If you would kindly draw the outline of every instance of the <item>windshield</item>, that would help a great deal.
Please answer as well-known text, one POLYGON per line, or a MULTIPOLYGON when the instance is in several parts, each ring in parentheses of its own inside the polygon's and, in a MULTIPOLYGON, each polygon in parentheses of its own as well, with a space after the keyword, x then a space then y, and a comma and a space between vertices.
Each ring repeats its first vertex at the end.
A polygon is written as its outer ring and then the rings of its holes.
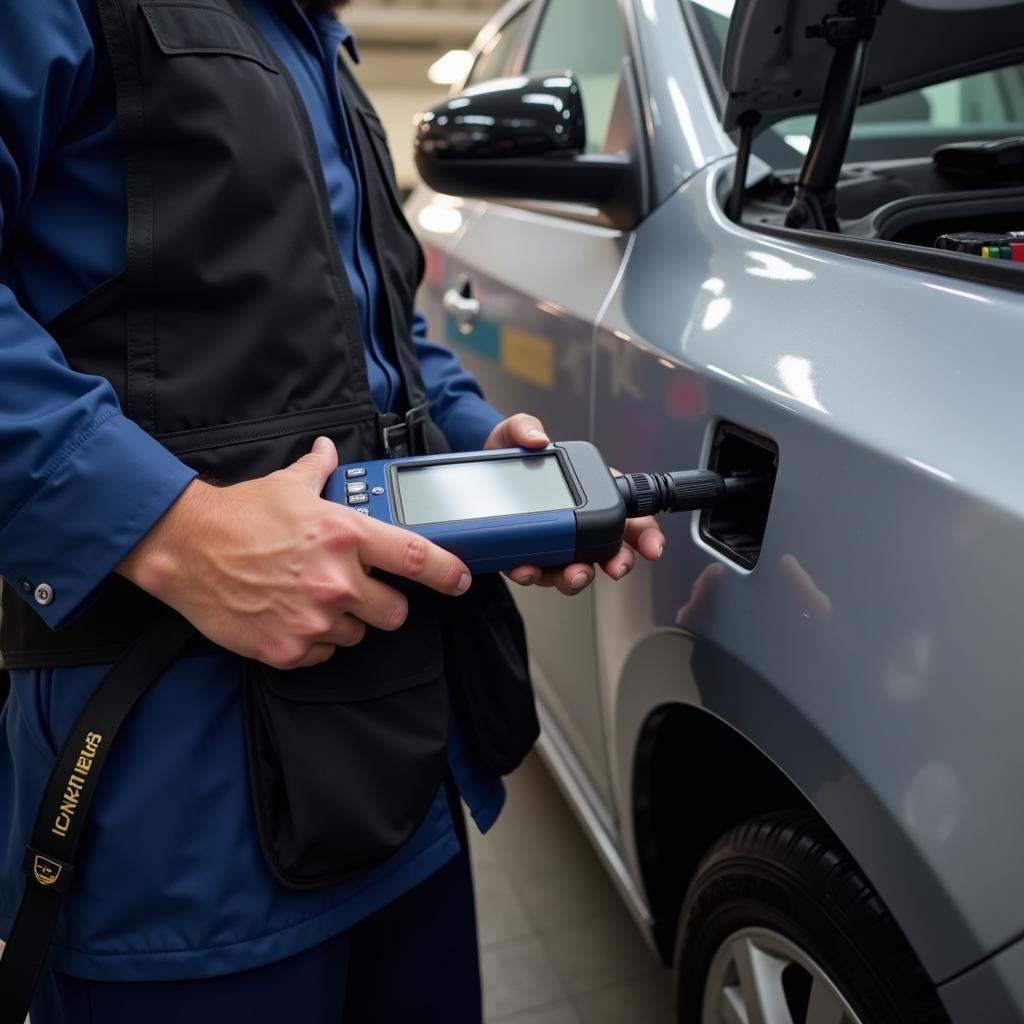
MULTIPOLYGON (((927 157, 935 147, 949 142, 992 139, 1024 134, 1024 65, 1020 64, 952 80, 862 105, 857 113, 846 157, 848 162, 927 157)), ((810 114, 782 120, 758 138, 754 148, 761 157, 778 169, 798 166, 809 145, 816 115, 810 114)), ((683 0, 690 4, 707 50, 709 63, 718 82, 733 0, 683 0)))

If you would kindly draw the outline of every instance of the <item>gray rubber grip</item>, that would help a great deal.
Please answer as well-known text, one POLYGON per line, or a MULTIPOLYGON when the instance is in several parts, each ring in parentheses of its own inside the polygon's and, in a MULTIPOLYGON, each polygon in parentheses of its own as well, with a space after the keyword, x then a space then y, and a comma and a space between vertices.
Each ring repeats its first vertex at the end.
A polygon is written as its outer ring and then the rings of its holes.
POLYGON ((725 495, 725 486, 721 475, 713 471, 688 471, 665 474, 669 487, 670 511, 674 512, 707 508, 713 505, 725 495))

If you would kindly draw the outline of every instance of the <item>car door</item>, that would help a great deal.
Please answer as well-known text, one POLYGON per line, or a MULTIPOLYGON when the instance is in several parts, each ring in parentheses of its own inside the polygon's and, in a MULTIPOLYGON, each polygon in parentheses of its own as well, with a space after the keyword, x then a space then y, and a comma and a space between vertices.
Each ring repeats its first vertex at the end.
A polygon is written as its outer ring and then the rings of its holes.
MULTIPOLYGON (((458 196, 442 195, 422 186, 410 196, 404 210, 423 247, 426 261, 424 281, 418 296, 418 307, 429 322, 432 340, 450 341, 463 337, 461 331, 471 335, 477 323, 477 304, 462 253, 462 241, 470 224, 484 205, 458 196)), ((532 7, 529 0, 512 0, 484 27, 474 44, 475 60, 462 87, 468 87, 508 74, 519 59, 529 26, 532 7)), ((486 326, 481 326, 481 337, 487 332, 486 326)))
MULTIPOLYGON (((628 234, 600 224, 591 211, 530 204, 481 203, 458 241, 459 280, 446 299, 445 338, 483 385, 490 401, 505 412, 528 411, 540 416, 552 438, 577 439, 591 437, 591 380, 594 329, 623 260, 628 234)), ((554 591, 533 590, 517 593, 529 632, 536 684, 548 733, 605 823, 610 823, 609 783, 598 689, 592 592, 568 600, 554 591)), ((607 147, 628 48, 626 29, 617 0, 550 0, 530 6, 531 32, 513 65, 503 70, 532 75, 572 71, 579 80, 587 126, 588 150, 601 153, 607 147)))

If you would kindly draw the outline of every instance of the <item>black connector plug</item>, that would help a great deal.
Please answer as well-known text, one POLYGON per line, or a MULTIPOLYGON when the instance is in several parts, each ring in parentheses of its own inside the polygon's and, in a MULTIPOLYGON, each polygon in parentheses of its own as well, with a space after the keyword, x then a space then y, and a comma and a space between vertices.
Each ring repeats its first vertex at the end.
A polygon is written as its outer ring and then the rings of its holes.
POLYGON ((713 470, 693 470, 665 473, 641 473, 627 474, 616 478, 616 483, 625 501, 628 518, 710 508, 723 502, 749 500, 758 496, 769 483, 767 477, 724 477, 713 470))

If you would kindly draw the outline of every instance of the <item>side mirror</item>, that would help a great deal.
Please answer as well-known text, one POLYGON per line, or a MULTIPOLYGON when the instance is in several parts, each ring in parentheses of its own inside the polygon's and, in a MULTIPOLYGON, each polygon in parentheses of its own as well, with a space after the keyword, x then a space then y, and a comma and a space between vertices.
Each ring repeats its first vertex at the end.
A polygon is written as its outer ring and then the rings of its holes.
POLYGON ((580 203, 601 207, 614 203, 634 178, 634 162, 628 154, 586 154, 586 130, 580 87, 571 72, 494 80, 469 88, 422 115, 415 138, 415 159, 421 177, 436 191, 457 196, 580 203))

